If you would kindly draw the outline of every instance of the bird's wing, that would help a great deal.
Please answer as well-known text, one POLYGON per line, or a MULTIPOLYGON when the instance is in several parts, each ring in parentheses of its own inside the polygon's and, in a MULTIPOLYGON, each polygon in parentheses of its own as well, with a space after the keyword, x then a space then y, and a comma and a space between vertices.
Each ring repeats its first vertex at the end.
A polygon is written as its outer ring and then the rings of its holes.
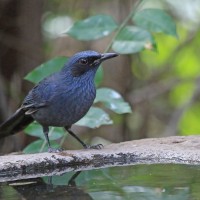
POLYGON ((39 108, 44 107, 47 105, 47 101, 44 101, 44 99, 40 98, 39 94, 40 94, 37 90, 33 88, 26 97, 23 102, 21 107, 24 111, 25 109, 25 114, 28 115, 29 115, 37 111, 39 108))
POLYGON ((50 86, 48 79, 43 81, 39 84, 34 87, 28 94, 24 100, 21 107, 8 119, 3 123, 0 126, 0 138, 13 134, 22 130, 29 124, 34 121, 33 117, 30 115, 35 112, 40 108, 48 105, 48 103, 47 99, 49 98, 46 94, 50 95, 48 91, 46 90, 50 90, 50 86))
POLYGON ((38 109, 42 107, 46 107, 48 105, 49 101, 51 98, 52 92, 51 92, 53 84, 48 80, 50 79, 45 79, 42 81, 31 90, 25 98, 22 104, 22 109, 26 110, 25 113, 26 114, 28 115, 33 113, 37 111, 38 109))
POLYGON ((60 78, 63 78, 57 74, 53 74, 53 75, 48 77, 44 79, 30 91, 24 100, 21 107, 7 120, 4 123, 0 124, 0 138, 13 134, 20 131, 24 128, 29 124, 33 122, 34 120, 31 114, 35 112, 42 107, 46 107, 47 106, 51 103, 51 99, 54 97, 58 87, 60 87, 60 78))
POLYGON ((43 106, 47 105, 43 103, 38 101, 38 98, 35 98, 35 92, 37 93, 35 89, 33 89, 38 87, 36 86, 31 90, 25 99, 21 107, 8 119, 4 122, 5 123, 0 124, 0 138, 2 138, 6 136, 11 135, 22 130, 28 125, 34 121, 34 120, 30 114, 36 111, 37 111, 38 108, 42 106, 43 106))

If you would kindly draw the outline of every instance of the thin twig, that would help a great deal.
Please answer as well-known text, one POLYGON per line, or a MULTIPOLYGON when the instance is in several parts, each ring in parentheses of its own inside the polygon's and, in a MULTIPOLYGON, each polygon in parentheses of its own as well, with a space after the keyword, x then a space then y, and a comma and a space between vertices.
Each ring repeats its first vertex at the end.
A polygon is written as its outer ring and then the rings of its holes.
POLYGON ((134 14, 142 4, 143 2, 143 0, 137 2, 136 3, 133 9, 129 14, 124 20, 118 28, 115 34, 110 42, 107 47, 105 51, 103 52, 108 52, 110 49, 114 41, 123 28, 125 27, 128 22, 132 17, 134 14))

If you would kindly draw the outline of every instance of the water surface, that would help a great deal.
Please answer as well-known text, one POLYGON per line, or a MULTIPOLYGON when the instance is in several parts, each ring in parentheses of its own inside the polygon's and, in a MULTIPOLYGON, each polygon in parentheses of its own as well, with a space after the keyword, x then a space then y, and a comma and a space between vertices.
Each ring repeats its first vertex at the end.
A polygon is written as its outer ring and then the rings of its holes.
POLYGON ((12 200, 25 199, 60 199, 58 200, 67 199, 85 199, 110 200, 115 199, 119 200, 123 199, 144 200, 142 199, 157 200, 193 200, 200 199, 200 166, 195 166, 168 164, 163 165, 159 164, 160 165, 138 165, 118 167, 114 167, 80 172, 81 173, 71 172, 67 173, 60 176, 46 177, 2 183, 0 189, 0 199, 12 200))

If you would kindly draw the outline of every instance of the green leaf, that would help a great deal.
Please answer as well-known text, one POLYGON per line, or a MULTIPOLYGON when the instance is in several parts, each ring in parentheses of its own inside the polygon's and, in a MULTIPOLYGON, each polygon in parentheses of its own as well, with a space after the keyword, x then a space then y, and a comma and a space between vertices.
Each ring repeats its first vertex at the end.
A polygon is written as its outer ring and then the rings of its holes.
POLYGON ((122 54, 127 54, 136 53, 141 51, 145 49, 154 50, 155 52, 156 48, 156 45, 152 35, 147 31, 141 28, 132 26, 128 26, 123 29, 120 32, 113 43, 112 47, 114 51, 115 51, 122 54))
POLYGON ((132 113, 130 105, 126 102, 124 100, 121 95, 117 92, 109 88, 99 88, 101 89, 97 89, 97 94, 95 99, 95 103, 98 102, 103 102, 106 107, 119 114, 128 113, 132 113))
POLYGON ((93 107, 91 107, 87 114, 80 120, 76 123, 76 125, 85 126, 92 128, 97 128, 101 126, 101 125, 105 125, 112 124, 112 121, 109 116, 106 112, 99 108, 93 107))
MULTIPOLYGON (((27 146, 24 148, 23 152, 26 153, 38 153, 40 150, 44 142, 44 140, 37 140, 31 143, 27 146)), ((44 149, 45 150, 47 151, 48 149, 47 144, 44 149)))
MULTIPOLYGON (((37 137, 42 139, 45 140, 45 138, 42 127, 41 125, 35 122, 31 124, 25 129, 25 132, 29 135, 37 137)), ((50 127, 49 135, 49 139, 52 140, 56 140, 61 138, 65 134, 65 130, 64 132, 63 128, 57 127, 52 127, 51 129, 50 127)))
POLYGON ((48 76, 53 73, 57 72, 57 71, 61 70, 61 69, 64 65, 66 63, 67 59, 66 57, 59 57, 52 59, 42 64, 33 70, 24 77, 24 79, 29 80, 31 82, 35 83, 35 84, 42 80, 44 78, 48 76))
MULTIPOLYGON (((23 152, 26 153, 36 153, 41 152, 41 148, 42 148, 45 141, 40 139, 41 140, 37 140, 31 143, 27 146, 24 148, 23 152)), ((59 145, 57 143, 53 142, 51 142, 51 146, 54 148, 59 148, 59 145)), ((42 152, 46 152, 48 151, 48 147, 46 143, 44 147, 42 150, 42 152)))
POLYGON ((97 15, 88 18, 84 20, 78 21, 67 31, 67 35, 68 34, 76 39, 81 40, 95 40, 104 37, 108 35, 112 32, 117 28, 117 24, 116 23, 111 16, 107 15, 97 15))
POLYGON ((95 85, 98 86, 101 84, 103 77, 103 70, 102 66, 100 66, 97 71, 96 75, 95 76, 95 85))
POLYGON ((145 9, 138 12, 133 16, 133 20, 137 26, 139 26, 150 31, 151 32, 163 32, 163 33, 171 35, 175 37, 178 37, 176 30, 176 25, 170 15, 168 15, 165 11, 158 9, 154 9, 150 8, 152 9, 145 9))
POLYGON ((33 123, 32 123, 24 130, 26 134, 36 137, 43 139, 45 139, 43 132, 42 127, 41 125, 35 122, 33 123))

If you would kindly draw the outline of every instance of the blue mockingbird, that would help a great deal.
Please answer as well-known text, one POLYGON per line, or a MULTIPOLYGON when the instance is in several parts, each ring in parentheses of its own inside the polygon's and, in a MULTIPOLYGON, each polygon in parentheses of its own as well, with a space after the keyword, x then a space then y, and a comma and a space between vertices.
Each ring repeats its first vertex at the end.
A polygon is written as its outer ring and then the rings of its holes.
POLYGON ((101 148, 102 145, 91 146, 87 145, 71 131, 71 126, 84 116, 92 105, 96 95, 96 90, 94 82, 94 78, 97 70, 102 61, 118 56, 116 53, 107 53, 101 54, 94 51, 83 51, 72 56, 60 71, 47 77, 38 83, 28 94, 25 98, 20 108, 6 121, 0 125, 0 138, 20 131, 35 120, 42 126, 44 134, 48 144, 48 152, 57 152, 58 150, 51 147, 48 136, 49 126, 63 127, 86 148, 101 148))

